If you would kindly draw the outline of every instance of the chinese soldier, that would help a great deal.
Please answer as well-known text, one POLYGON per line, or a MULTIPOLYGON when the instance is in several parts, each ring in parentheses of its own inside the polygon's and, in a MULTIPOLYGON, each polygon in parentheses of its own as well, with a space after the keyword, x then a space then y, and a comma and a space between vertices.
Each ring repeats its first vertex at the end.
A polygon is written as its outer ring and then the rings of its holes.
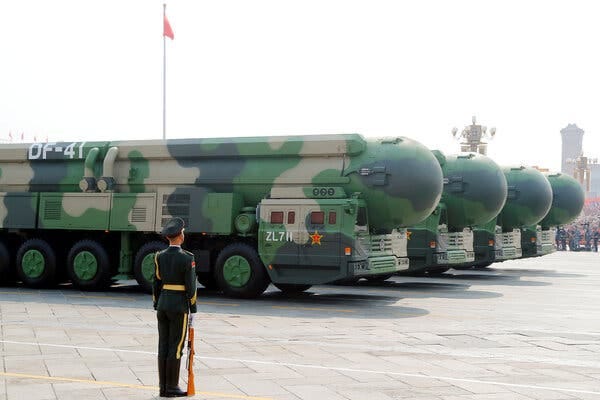
POLYGON ((195 263, 193 254, 180 248, 184 240, 184 221, 180 218, 172 218, 163 228, 162 235, 168 239, 170 246, 166 249, 155 254, 155 274, 153 284, 153 304, 157 314, 159 338, 158 349, 158 361, 160 396, 165 397, 180 397, 188 395, 178 387, 182 353, 188 328, 188 315, 191 323, 196 312, 196 284, 195 263))

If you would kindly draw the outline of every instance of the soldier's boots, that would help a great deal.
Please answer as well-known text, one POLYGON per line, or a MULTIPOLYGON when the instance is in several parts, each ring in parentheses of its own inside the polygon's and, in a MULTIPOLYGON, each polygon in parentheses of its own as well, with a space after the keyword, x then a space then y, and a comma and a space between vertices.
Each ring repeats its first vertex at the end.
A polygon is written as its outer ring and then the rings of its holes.
POLYGON ((160 391, 159 396, 161 397, 165 397, 166 395, 166 359, 164 358, 159 357, 158 360, 159 383, 160 391))
POLYGON ((187 396, 187 392, 181 390, 178 385, 179 380, 180 368, 181 359, 166 359, 166 382, 165 393, 164 397, 182 397, 187 396))

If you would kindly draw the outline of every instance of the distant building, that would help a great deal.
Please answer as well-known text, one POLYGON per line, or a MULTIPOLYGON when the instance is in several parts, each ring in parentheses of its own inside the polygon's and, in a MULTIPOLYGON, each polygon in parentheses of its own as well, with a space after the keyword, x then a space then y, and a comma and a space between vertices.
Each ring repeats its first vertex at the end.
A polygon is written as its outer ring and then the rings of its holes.
POLYGON ((583 140, 584 130, 580 128, 575 124, 569 124, 561 130, 562 141, 561 172, 577 178, 584 185, 584 189, 587 197, 596 197, 600 196, 600 165, 595 159, 591 160, 584 156, 583 145, 583 140), (587 181, 587 174, 589 174, 589 191, 587 181), (583 158, 585 161, 584 165, 580 165, 583 158), (581 171, 586 170, 585 174, 581 171))
POLYGON ((596 163, 590 165, 591 179, 591 188, 589 197, 596 198, 600 197, 600 164, 596 163))
POLYGON ((572 162, 583 153, 583 137, 584 131, 575 124, 569 124, 561 130, 562 142, 561 171, 562 172, 574 177, 575 164, 572 162))

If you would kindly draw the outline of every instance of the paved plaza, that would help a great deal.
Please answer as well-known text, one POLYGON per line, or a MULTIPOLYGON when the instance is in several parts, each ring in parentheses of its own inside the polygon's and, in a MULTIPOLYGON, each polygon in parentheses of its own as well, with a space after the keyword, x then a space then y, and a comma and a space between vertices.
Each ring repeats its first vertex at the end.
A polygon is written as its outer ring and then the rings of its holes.
MULTIPOLYGON (((439 277, 395 277, 379 285, 363 283, 356 286, 318 286, 299 296, 286 296, 272 288, 259 300, 234 300, 200 289, 196 329, 196 351, 195 366, 197 399, 350 400, 388 400, 392 399, 457 400, 600 399, 600 254, 559 252, 540 258, 500 263, 482 271, 451 271, 439 277)), ((51 290, 28 289, 18 286, 0 287, 0 400, 158 399, 156 355, 157 340, 156 321, 150 297, 130 285, 121 285, 104 292, 80 292, 67 285, 51 290)))

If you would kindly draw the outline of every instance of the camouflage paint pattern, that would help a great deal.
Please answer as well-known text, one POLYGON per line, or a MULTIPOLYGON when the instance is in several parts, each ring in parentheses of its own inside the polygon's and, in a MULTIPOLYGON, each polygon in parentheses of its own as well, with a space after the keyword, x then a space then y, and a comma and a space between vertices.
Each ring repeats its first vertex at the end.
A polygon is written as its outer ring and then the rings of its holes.
POLYGON ((448 231, 456 231, 461 230, 465 227, 473 226, 485 223, 496 217, 504 207, 507 195, 507 180, 500 167, 491 159, 483 155, 472 153, 452 155, 446 156, 446 161, 442 166, 444 177, 444 191, 441 201, 447 206, 448 231))
POLYGON ((580 184, 572 177, 558 173, 558 174, 545 174, 551 188, 551 199, 549 210, 545 216, 537 226, 533 225, 524 228, 522 234, 523 257, 533 257, 545 255, 556 251, 556 228, 561 225, 569 223, 577 217, 583 208, 584 202, 584 193, 580 184))
POLYGON ((547 178, 535 168, 521 166, 519 167, 508 167, 502 168, 506 177, 508 188, 507 201, 498 218, 498 225, 501 225, 504 231, 507 231, 529 225, 535 225, 541 221, 550 209, 552 201, 552 188, 547 178))
POLYGON ((501 260, 521 257, 537 253, 537 236, 536 225, 547 213, 550 208, 552 200, 552 189, 546 177, 535 168, 520 166, 518 167, 507 167, 503 168, 508 184, 508 193, 506 205, 498 217, 497 224, 502 227, 502 233, 497 235, 497 259, 501 260), (517 239, 515 229, 520 229, 520 244, 514 244, 517 239), (526 229, 529 225, 533 229, 526 229))
POLYGON ((465 263, 474 261, 473 234, 471 227, 494 219, 503 207, 506 200, 507 188, 506 179, 500 167, 491 159, 483 155, 472 153, 446 156, 439 151, 433 151, 442 168, 444 179, 444 188, 440 203, 435 211, 424 221, 419 224, 409 228, 410 236, 408 243, 408 250, 411 261, 411 270, 426 269, 436 265, 443 266, 465 263))
POLYGON ((394 230, 390 233, 377 235, 370 233, 366 225, 362 225, 359 208, 367 209, 364 199, 318 199, 294 198, 293 190, 272 191, 271 198, 262 201, 260 207, 258 240, 260 256, 274 282, 295 284, 301 282, 315 284, 345 279, 352 276, 357 277, 379 274, 391 274, 406 268, 408 264, 406 249, 406 232, 402 229, 394 230), (310 265, 323 267, 313 268, 313 273, 307 278, 306 269, 310 265))
POLYGON ((584 200, 584 194, 579 183, 571 177, 560 174, 543 174, 533 168, 526 167, 504 168, 509 186, 509 193, 506 205, 497 219, 497 226, 494 240, 495 254, 493 259, 487 259, 483 254, 490 254, 483 251, 489 238, 489 227, 483 229, 488 232, 480 234, 478 241, 476 236, 475 247, 480 249, 481 258, 476 255, 476 263, 487 264, 494 261, 548 254, 555 250, 554 238, 552 227, 572 221, 582 211, 584 200))
POLYGON ((585 194, 579 182, 570 176, 560 173, 546 175, 552 189, 552 203, 549 211, 539 224, 545 229, 567 224, 571 222, 579 216, 583 208, 585 199, 585 194))
MULTIPOLYGON (((98 160, 93 167, 96 177, 102 176, 102 161, 109 147, 120 148, 114 167, 116 184, 114 192, 157 193, 158 189, 171 187, 175 195, 180 187, 201 187, 210 192, 239 194, 246 205, 257 205, 275 186, 342 186, 348 196, 358 191, 367 202, 370 224, 378 230, 389 231, 418 222, 430 214, 442 195, 441 170, 428 150, 420 144, 408 138, 399 138, 366 141, 359 135, 326 135, 289 137, 214 139, 185 139, 161 141, 89 142, 7 145, 0 146, 0 189, 4 192, 80 192, 79 183, 84 174, 85 158, 94 147, 99 150, 98 160)), ((203 230, 211 232, 210 225, 203 230)))
MULTIPOLYGON (((212 139, 192 139, 132 141, 47 143, 0 145, 0 193, 4 194, 4 206, 0 208, 0 229, 24 229, 50 231, 54 229, 129 233, 159 232, 167 219, 178 215, 186 220, 186 232, 199 237, 255 238, 260 242, 258 227, 247 221, 257 220, 254 211, 277 189, 294 189, 318 207, 329 207, 329 201, 333 200, 343 216, 332 234, 341 252, 350 247, 354 256, 362 245, 343 246, 358 239, 354 226, 357 200, 364 201, 368 224, 368 248, 372 247, 372 240, 384 243, 381 263, 372 254, 351 268, 348 263, 338 269, 349 268, 360 273, 383 273, 401 268, 404 264, 398 244, 407 238, 402 227, 417 223, 427 217, 438 203, 442 192, 442 171, 435 158, 427 148, 415 141, 403 137, 373 140, 354 134, 342 135, 296 136, 212 139), (14 197, 20 193, 36 194, 18 209, 14 197), (342 200, 352 203, 344 209, 342 200), (350 211, 355 213, 352 217, 344 218, 350 211), (244 224, 252 225, 251 229, 243 228, 244 224)), ((320 263, 328 264, 326 252, 321 251, 321 256, 312 256, 316 277, 319 273, 320 263)), ((276 264, 278 252, 263 259, 276 264)), ((130 243, 128 236, 121 236, 121 243, 130 243)), ((121 265, 125 255, 131 253, 128 249, 121 254, 121 265)), ((273 279, 278 275, 269 270, 273 279)), ((258 218, 258 226, 264 221, 258 218)))

